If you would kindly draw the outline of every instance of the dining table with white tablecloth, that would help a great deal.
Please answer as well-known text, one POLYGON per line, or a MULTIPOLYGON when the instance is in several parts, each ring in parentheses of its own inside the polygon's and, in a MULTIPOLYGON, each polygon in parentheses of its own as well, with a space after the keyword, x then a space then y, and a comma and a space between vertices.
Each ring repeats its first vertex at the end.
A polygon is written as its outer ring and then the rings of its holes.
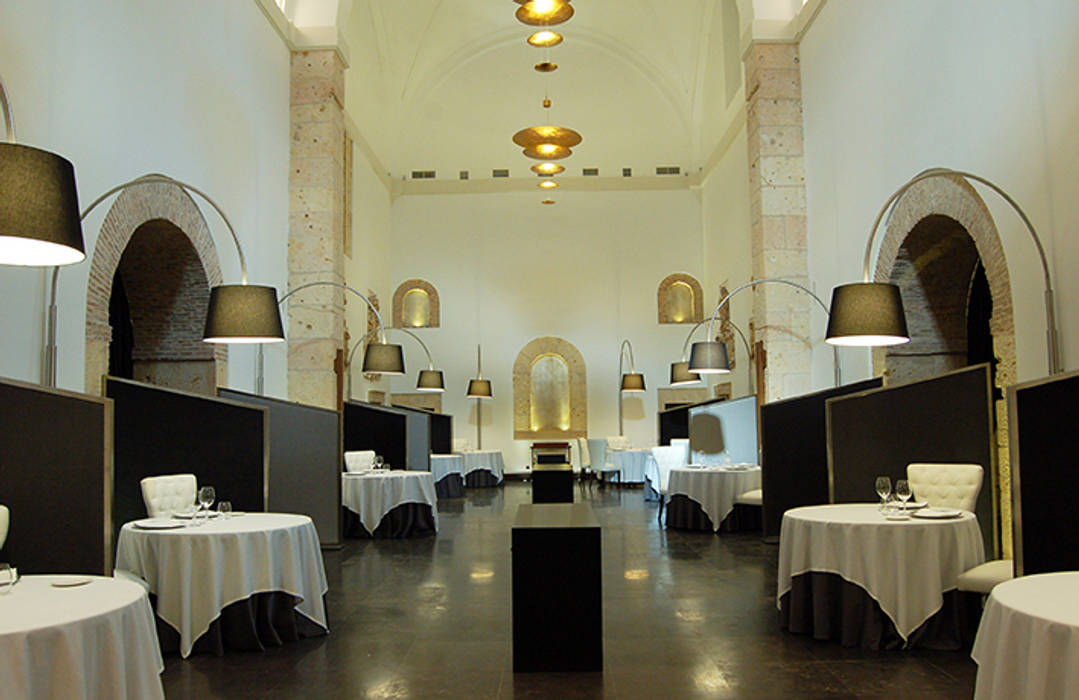
POLYGON ((354 518, 361 531, 346 521, 346 535, 382 538, 398 538, 434 534, 438 529, 437 500, 432 472, 423 471, 392 470, 375 470, 371 472, 342 474, 342 504, 350 518, 354 518))
POLYGON ((430 457, 430 469, 435 486, 436 496, 440 498, 459 498, 464 496, 464 458, 458 454, 442 454, 432 453, 430 457))
POLYGON ((169 527, 166 519, 148 519, 130 522, 121 527, 115 568, 144 580, 155 599, 155 614, 178 634, 178 648, 183 658, 191 655, 197 641, 209 632, 219 634, 218 618, 224 618, 226 630, 221 639, 208 637, 208 649, 221 654, 225 648, 258 649, 329 631, 324 599, 328 586, 317 532, 309 516, 283 513, 244 513, 195 523, 188 521, 177 527, 169 527), (237 629, 224 611, 251 622, 237 629), (267 626, 267 619, 272 619, 274 630, 267 626))
POLYGON ((735 508, 736 498, 746 492, 761 487, 761 468, 755 465, 732 466, 705 467, 691 466, 674 468, 670 470, 667 488, 667 526, 691 529, 710 529, 716 531, 723 529, 724 523, 735 508), (683 511, 692 509, 695 505, 708 519, 699 521, 683 511))
POLYGON ((793 632, 867 648, 924 646, 939 648, 962 647, 962 604, 956 589, 959 575, 984 561, 984 545, 976 517, 969 511, 953 511, 949 517, 939 517, 928 509, 922 516, 892 519, 875 504, 834 504, 790 509, 784 515, 781 528, 777 587, 777 605, 783 626, 793 632))
POLYGON ((1000 583, 993 588, 988 596, 971 654, 978 667, 975 686, 975 700, 1010 700, 1014 698, 1051 698, 1055 700, 1079 700, 1079 571, 1068 571, 1024 576, 1000 583))
POLYGON ((466 451, 459 453, 464 462, 465 485, 470 488, 481 487, 491 487, 499 485, 503 480, 505 469, 503 453, 499 450, 484 450, 480 449, 466 451))
POLYGON ((145 589, 136 582, 98 576, 32 575, 22 577, 0 599, 0 697, 33 700, 51 698, 164 698, 160 675, 164 666, 156 632, 153 612, 145 589))
POLYGON ((613 468, 619 470, 620 483, 645 483, 646 466, 656 463, 650 448, 638 448, 616 449, 608 447, 606 454, 606 463, 613 468))

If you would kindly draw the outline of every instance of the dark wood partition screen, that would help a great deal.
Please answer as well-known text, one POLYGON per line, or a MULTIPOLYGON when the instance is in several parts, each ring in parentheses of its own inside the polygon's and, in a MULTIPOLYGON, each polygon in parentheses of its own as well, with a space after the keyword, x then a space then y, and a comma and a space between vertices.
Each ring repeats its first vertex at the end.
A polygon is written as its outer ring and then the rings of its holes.
POLYGON ((1016 576, 1079 569, 1079 511, 1076 507, 1074 485, 1079 466, 1079 432, 1076 428, 1076 417, 1079 413, 1079 371, 1012 386, 1008 390, 1010 465, 1011 471, 1013 540, 1016 576))
POLYGON ((829 448, 829 476, 832 502, 876 502, 874 480, 877 475, 888 475, 894 480, 906 478, 906 465, 913 462, 972 463, 983 466, 984 481, 975 507, 988 557, 995 557, 999 547, 996 511, 996 456, 992 389, 988 364, 980 364, 927 379, 827 400, 826 404, 829 448))
POLYGON ((343 407, 343 451, 373 450, 380 455, 395 468, 407 469, 408 439, 407 411, 353 400, 345 403, 343 407))
POLYGON ((4 418, 0 422, 0 503, 10 508, 9 534, 0 554, 0 561, 8 562, 23 574, 68 573, 111 575, 115 547, 110 509, 112 498, 112 401, 99 397, 46 388, 9 379, 0 379, 0 404, 4 418))
POLYGON ((670 445, 671 439, 689 439, 689 406, 685 405, 658 412, 657 417, 659 441, 659 445, 670 445))
POLYGON ((269 457, 267 510, 275 512, 298 513, 311 516, 323 547, 337 547, 341 545, 341 414, 336 411, 273 398, 259 396, 226 388, 218 388, 218 396, 225 399, 263 408, 269 411, 269 457))
POLYGON ((114 527, 118 530, 122 523, 147 516, 140 485, 141 479, 150 476, 179 473, 194 473, 200 485, 214 486, 218 499, 230 501, 236 511, 265 512, 268 459, 268 411, 263 408, 107 376, 105 383, 106 393, 114 402, 114 433, 115 457, 114 480, 114 527))
POLYGON ((828 456, 826 420, 826 400, 836 397, 882 387, 882 378, 875 378, 842 386, 765 404, 760 407, 760 424, 762 453, 763 535, 766 541, 778 541, 783 514, 791 508, 829 503, 828 456))
POLYGON ((430 433, 430 451, 434 454, 448 454, 452 452, 453 419, 451 415, 443 414, 431 414, 430 433))

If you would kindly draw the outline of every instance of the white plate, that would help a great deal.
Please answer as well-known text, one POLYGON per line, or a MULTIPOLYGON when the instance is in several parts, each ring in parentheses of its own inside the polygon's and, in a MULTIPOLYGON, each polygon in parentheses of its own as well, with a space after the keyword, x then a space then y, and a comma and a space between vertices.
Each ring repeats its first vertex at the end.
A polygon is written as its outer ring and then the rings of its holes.
POLYGON ((64 576, 62 577, 52 577, 50 584, 51 586, 59 588, 67 588, 80 586, 91 583, 92 579, 88 577, 72 576, 64 576))
POLYGON ((134 522, 132 526, 138 529, 153 530, 161 530, 182 528, 185 527, 185 523, 175 520, 167 518, 155 518, 151 519, 146 519, 134 522))
MULTIPOLYGON (((195 517, 195 512, 173 512, 173 518, 177 518, 189 520, 195 517)), ((218 517, 219 513, 216 511, 209 511, 210 517, 218 517)))
POLYGON ((954 509, 937 507, 928 507, 916 511, 911 514, 914 518, 937 519, 946 519, 957 518, 962 515, 962 511, 954 509))
POLYGON ((891 521, 906 521, 910 520, 911 515, 905 515, 896 513, 898 514, 888 514, 884 516, 886 520, 891 521))

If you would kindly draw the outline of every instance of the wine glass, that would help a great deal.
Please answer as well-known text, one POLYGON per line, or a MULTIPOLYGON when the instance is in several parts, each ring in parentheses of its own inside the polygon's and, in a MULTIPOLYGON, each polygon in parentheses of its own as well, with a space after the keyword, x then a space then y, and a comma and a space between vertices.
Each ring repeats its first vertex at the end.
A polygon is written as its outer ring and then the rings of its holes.
POLYGON ((382 455, 376 454, 374 460, 374 469, 383 469, 384 463, 384 459, 382 455))
POLYGON ((16 581, 16 574, 15 570, 11 568, 9 564, 5 563, 0 563, 0 595, 6 594, 13 588, 16 581))
POLYGON ((908 480, 904 479, 896 480, 895 489, 896 496, 902 503, 902 511, 905 516, 906 513, 906 506, 907 502, 912 496, 908 480))
POLYGON ((887 499, 891 493, 892 487, 891 479, 887 476, 877 476, 875 483, 875 488, 876 492, 881 499, 879 509, 883 511, 887 504, 887 499))
POLYGON ((223 500, 218 503, 218 511, 221 515, 223 519, 229 519, 231 516, 232 508, 231 501, 223 500))
POLYGON ((205 518, 208 520, 210 516, 210 508, 216 498, 215 488, 211 486, 203 486, 198 493, 198 499, 199 503, 206 512, 205 518))

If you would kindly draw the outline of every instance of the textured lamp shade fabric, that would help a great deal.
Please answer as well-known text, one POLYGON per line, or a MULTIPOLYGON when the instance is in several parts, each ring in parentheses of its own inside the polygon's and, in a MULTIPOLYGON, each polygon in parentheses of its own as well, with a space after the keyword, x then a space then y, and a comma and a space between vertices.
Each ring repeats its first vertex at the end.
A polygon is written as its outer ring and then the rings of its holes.
POLYGON ((837 286, 833 291, 826 340, 829 344, 849 346, 881 346, 902 344, 910 341, 899 287, 893 284, 864 282, 837 286))
POLYGON ((285 338, 280 316, 276 288, 257 285, 221 285, 212 288, 203 339, 205 342, 228 343, 259 343, 282 342, 285 338))
POLYGON ((698 374, 722 374, 730 372, 730 368, 726 345, 723 343, 712 341, 693 342, 688 367, 689 371, 698 374))
POLYGON ((80 262, 86 257, 80 220, 74 169, 69 161, 58 155, 32 147, 10 143, 0 143, 0 264, 35 266, 57 266, 80 262))
POLYGON ((443 373, 439 370, 427 369, 420 371, 416 387, 417 391, 434 392, 444 392, 444 384, 443 373))
POLYGON ((402 346, 394 344, 370 343, 365 348, 362 370, 365 373, 371 373, 395 375, 401 375, 405 373, 402 346))
POLYGON ((700 376, 694 373, 689 370, 689 361, 681 361, 670 364, 670 384, 673 386, 691 384, 700 382, 700 376))
POLYGON ((471 379, 468 384, 467 397, 470 398, 489 399, 493 398, 492 392, 492 388, 490 380, 484 379, 471 379))
POLYGON ((622 374, 621 391, 625 393, 645 392, 645 379, 642 373, 631 372, 622 374))

